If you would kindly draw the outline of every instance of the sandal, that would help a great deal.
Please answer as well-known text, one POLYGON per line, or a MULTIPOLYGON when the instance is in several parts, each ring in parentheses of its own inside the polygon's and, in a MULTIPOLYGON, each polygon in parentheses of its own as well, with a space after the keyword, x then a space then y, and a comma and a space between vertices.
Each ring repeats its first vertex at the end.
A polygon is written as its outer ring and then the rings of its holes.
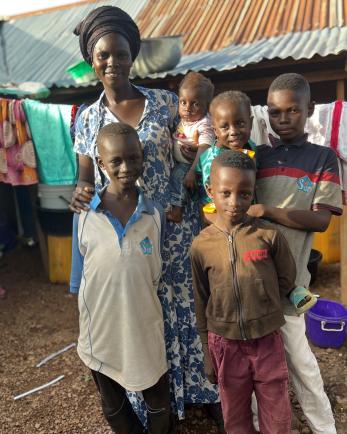
POLYGON ((291 302, 294 306, 297 314, 299 315, 305 312, 317 303, 317 296, 316 296, 310 292, 307 288, 299 286, 293 289, 289 296, 291 302))

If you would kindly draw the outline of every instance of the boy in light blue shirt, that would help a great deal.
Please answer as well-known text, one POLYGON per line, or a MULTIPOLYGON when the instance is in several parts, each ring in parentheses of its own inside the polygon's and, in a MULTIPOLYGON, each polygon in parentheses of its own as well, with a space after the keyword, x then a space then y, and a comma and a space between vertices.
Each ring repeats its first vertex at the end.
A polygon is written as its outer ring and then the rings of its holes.
POLYGON ((90 204, 90 209, 74 215, 72 272, 70 288, 72 292, 78 292, 79 318, 80 331, 77 350, 82 361, 90 369, 101 396, 103 412, 112 429, 119 433, 143 433, 143 427, 128 399, 125 391, 142 392, 148 411, 148 431, 154 434, 172 433, 173 419, 171 412, 162 308, 157 293, 158 285, 161 275, 161 242, 164 229, 164 214, 162 208, 143 194, 135 185, 142 172, 143 162, 143 151, 136 131, 128 125, 120 123, 112 123, 99 130, 97 144, 99 153, 98 164, 101 170, 106 172, 110 182, 103 190, 95 194, 90 204))

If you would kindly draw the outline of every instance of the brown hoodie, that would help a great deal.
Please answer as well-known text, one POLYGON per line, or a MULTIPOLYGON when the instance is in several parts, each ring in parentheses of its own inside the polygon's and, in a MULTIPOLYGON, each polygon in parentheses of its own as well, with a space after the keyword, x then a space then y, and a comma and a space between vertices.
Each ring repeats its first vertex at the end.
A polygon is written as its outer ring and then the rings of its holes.
POLYGON ((195 306, 197 321, 197 325, 203 344, 207 344, 207 332, 211 331, 221 336, 231 339, 245 340, 258 338, 266 335, 280 328, 285 322, 282 310, 281 298, 285 298, 295 285, 296 270, 295 263, 284 236, 271 224, 260 219, 247 216, 244 222, 236 226, 230 234, 222 231, 214 225, 207 227, 194 239, 191 249, 191 257, 193 277, 195 306))

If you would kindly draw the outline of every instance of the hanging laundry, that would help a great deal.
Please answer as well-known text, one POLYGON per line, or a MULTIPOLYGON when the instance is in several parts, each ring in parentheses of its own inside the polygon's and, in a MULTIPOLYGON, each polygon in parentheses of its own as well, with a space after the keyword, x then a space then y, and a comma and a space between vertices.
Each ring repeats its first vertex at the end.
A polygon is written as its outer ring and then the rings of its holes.
POLYGON ((340 160, 340 171, 341 179, 343 194, 343 204, 346 205, 347 205, 347 162, 342 160, 340 160))
POLYGON ((331 147, 336 152, 339 159, 339 166, 343 195, 343 203, 347 205, 347 102, 336 101, 332 103, 328 104, 315 105, 315 110, 311 118, 309 118, 305 128, 308 134, 308 140, 319 145, 331 147))
POLYGON ((52 185, 66 185, 75 183, 77 175, 77 164, 76 155, 73 150, 73 146, 70 133, 71 105, 66 105, 48 104, 26 99, 24 102, 24 108, 35 147, 37 158, 38 170, 41 183, 52 185))
POLYGON ((253 120, 252 124, 251 139, 257 146, 266 144, 270 146, 269 134, 273 135, 274 137, 278 137, 271 128, 268 115, 268 110, 267 106, 262 106, 259 105, 251 107, 252 111, 253 120))
POLYGON ((331 127, 332 115, 334 107, 334 103, 326 104, 316 105, 313 115, 309 118, 306 123, 305 130, 308 134, 308 139, 310 142, 318 144, 318 145, 330 147, 331 133, 331 127))
POLYGON ((38 175, 36 169, 36 157, 25 114, 22 105, 22 101, 16 100, 0 99, 0 182, 8 183, 15 186, 36 184, 38 181, 38 175))

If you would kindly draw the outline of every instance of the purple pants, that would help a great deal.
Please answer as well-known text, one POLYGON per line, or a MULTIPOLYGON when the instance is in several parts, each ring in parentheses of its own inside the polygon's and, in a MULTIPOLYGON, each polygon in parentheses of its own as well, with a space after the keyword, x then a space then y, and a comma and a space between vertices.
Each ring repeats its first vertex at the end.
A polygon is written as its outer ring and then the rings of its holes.
POLYGON ((259 426, 262 434, 291 434, 291 409, 288 391, 288 373, 281 331, 276 331, 264 337, 245 341, 237 340, 231 340, 209 332, 208 337, 209 349, 218 381, 225 428, 227 434, 251 434, 255 432, 252 424, 251 397, 253 390, 256 396, 258 405, 259 426))

